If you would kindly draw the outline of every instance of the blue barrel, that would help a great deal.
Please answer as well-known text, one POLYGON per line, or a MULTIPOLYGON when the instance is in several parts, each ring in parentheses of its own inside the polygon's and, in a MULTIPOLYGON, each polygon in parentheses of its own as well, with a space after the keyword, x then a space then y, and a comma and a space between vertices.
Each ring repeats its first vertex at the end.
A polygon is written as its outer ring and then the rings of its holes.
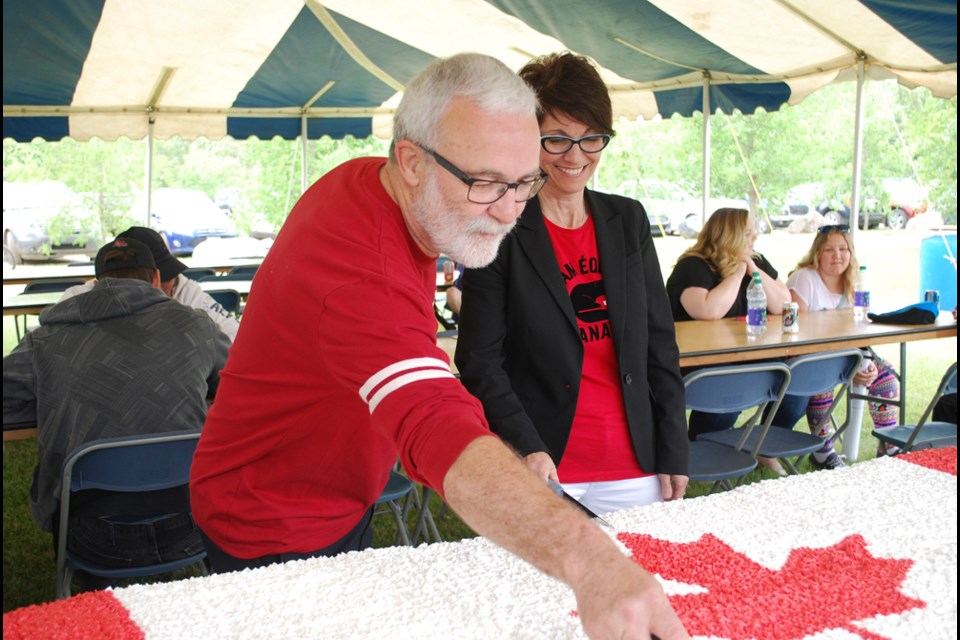
POLYGON ((925 290, 934 289, 940 291, 940 307, 942 311, 951 311, 957 304, 957 234, 954 230, 939 232, 924 238, 921 242, 920 257, 920 280, 918 300, 922 300, 925 290))

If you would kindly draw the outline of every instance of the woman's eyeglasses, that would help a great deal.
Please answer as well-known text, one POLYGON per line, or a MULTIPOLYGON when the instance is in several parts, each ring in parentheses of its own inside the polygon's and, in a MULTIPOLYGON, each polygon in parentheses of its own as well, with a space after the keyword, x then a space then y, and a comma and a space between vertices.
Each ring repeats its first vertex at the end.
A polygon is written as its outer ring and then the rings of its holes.
POLYGON ((544 150, 551 154, 558 155, 566 153, 572 148, 574 144, 577 144, 583 152, 591 154, 600 152, 607 146, 610 140, 611 136, 606 134, 594 134, 575 139, 567 136, 557 135, 541 136, 541 145, 544 150))
POLYGON ((818 234, 828 234, 835 231, 841 233, 849 233, 849 226, 845 224, 838 224, 836 225, 828 225, 822 226, 817 229, 818 234))

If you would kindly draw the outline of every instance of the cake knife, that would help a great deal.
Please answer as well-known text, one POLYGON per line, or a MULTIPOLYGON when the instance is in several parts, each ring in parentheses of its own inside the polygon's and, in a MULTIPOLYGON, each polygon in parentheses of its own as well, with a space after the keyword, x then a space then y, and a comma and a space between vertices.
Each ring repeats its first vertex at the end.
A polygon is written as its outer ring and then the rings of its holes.
POLYGON ((558 495, 571 502, 585 514, 592 519, 609 528, 614 530, 613 526, 598 515, 575 498, 564 491, 561 485, 553 480, 548 478, 547 482, 549 487, 558 495))

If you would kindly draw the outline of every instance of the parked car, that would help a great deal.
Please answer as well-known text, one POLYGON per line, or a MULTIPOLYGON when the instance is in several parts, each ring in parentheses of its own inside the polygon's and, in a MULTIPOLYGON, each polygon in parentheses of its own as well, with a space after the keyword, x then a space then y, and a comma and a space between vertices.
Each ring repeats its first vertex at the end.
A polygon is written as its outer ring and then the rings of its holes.
MULTIPOLYGON (((836 200, 824 200, 817 207, 817 211, 823 215, 825 224, 832 225, 841 224, 850 225, 850 206, 845 202, 840 202, 836 200)), ((886 219, 885 213, 881 211, 876 200, 867 199, 859 212, 858 229, 878 228, 886 219)))
POLYGON ((909 178, 898 179, 894 178, 883 179, 883 188, 888 197, 889 203, 885 221, 886 226, 891 229, 902 229, 906 227, 909 220, 914 217, 927 211, 927 190, 914 180, 909 178))
MULTIPOLYGON (((201 242, 209 238, 231 238, 237 236, 235 222, 201 190, 169 188, 160 188, 152 191, 151 204, 150 227, 156 229, 164 239, 172 254, 180 256, 192 255, 195 247, 201 242)), ((146 193, 137 198, 130 213, 137 220, 146 220, 146 193)))
POLYGON ((30 183, 3 183, 4 260, 14 265, 19 264, 26 260, 47 260, 68 255, 83 255, 88 257, 95 255, 100 245, 99 220, 96 211, 86 207, 82 196, 76 193, 61 181, 41 181, 30 183))
POLYGON ((790 188, 785 195, 783 204, 777 212, 770 215, 770 221, 774 228, 788 227, 793 221, 804 218, 817 208, 815 204, 824 201, 824 187, 821 183, 811 182, 800 184, 790 188))
POLYGON ((917 206, 906 204, 891 203, 885 219, 886 226, 890 229, 904 229, 910 219, 927 211, 927 203, 922 203, 917 206))
MULTIPOLYGON (((639 200, 646 210, 654 235, 660 235, 662 227, 663 234, 679 234, 685 228, 695 235, 701 227, 701 212, 702 204, 700 198, 693 196, 681 187, 671 182, 654 179, 626 180, 614 192, 639 200)), ((745 200, 722 198, 708 198, 707 215, 722 207, 749 208, 745 200)))
POLYGON ((681 201, 685 194, 682 190, 668 182, 646 179, 648 180, 629 180, 622 183, 616 188, 615 193, 640 201, 646 211, 653 236, 667 235, 676 232, 673 221, 676 213, 683 205, 681 201))

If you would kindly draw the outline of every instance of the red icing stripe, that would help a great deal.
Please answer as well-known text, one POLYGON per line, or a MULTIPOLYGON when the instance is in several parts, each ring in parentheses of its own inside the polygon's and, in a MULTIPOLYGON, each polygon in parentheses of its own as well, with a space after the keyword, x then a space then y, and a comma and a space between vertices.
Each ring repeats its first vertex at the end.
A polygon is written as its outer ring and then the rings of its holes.
POLYGON ((130 617, 129 613, 113 595, 110 591, 98 591, 79 594, 66 600, 25 607, 3 614, 3 638, 13 640, 56 640, 60 639, 81 640, 143 640, 146 636, 130 617))

